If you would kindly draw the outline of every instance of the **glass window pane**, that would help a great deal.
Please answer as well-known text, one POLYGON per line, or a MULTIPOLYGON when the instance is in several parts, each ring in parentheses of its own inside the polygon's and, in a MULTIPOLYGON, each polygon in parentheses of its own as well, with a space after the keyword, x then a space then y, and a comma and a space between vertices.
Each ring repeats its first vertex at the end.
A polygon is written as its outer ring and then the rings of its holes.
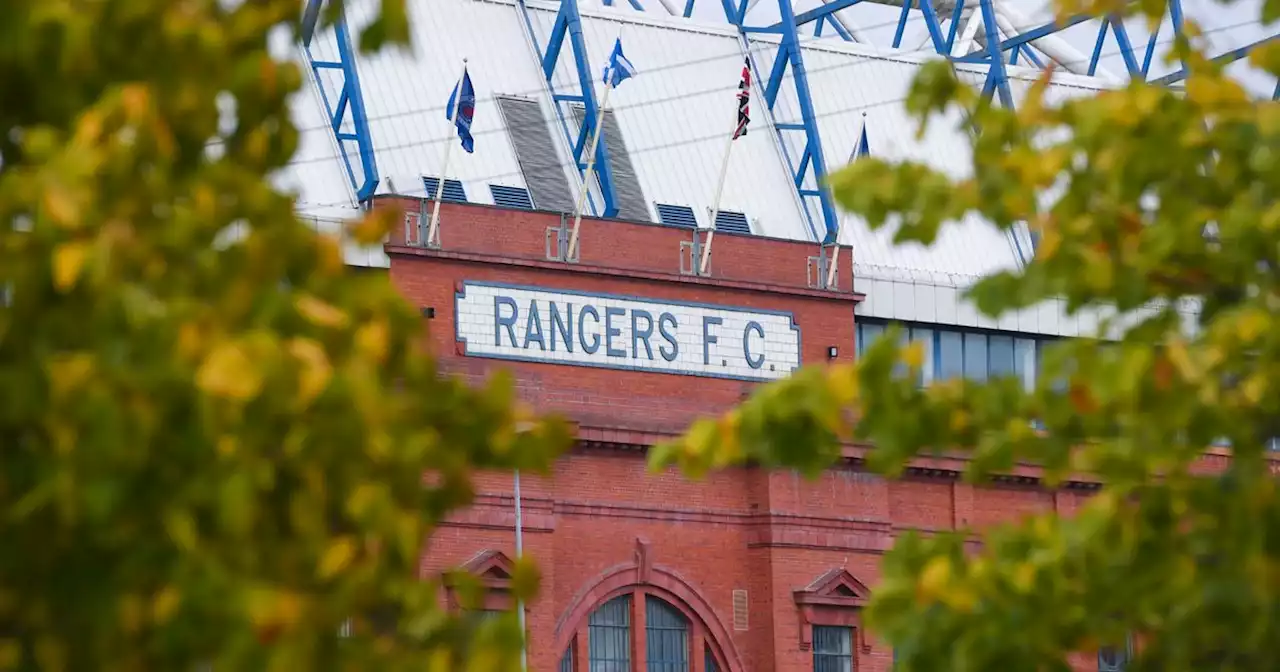
POLYGON ((861 355, 871 343, 883 333, 884 329, 883 325, 877 324, 859 324, 857 330, 858 334, 857 353, 861 355))
POLYGON ((688 672, 689 626, 687 619, 675 608, 661 599, 651 596, 646 596, 646 664, 648 672, 688 672))
POLYGON ((704 649, 704 668, 706 672, 719 672, 719 669, 712 651, 709 646, 704 649))
MULTIPOLYGON (((897 338, 897 345, 900 351, 910 344, 910 329, 904 326, 899 326, 897 338)), ((905 363, 900 362, 894 366, 894 373, 895 377, 905 377, 909 369, 905 363)))
POLYGON ((589 667, 591 672, 630 672, 630 625, 631 595, 624 595, 613 599, 596 609, 589 617, 588 624, 589 667))
POLYGON ((813 635, 814 667, 815 672, 852 672, 852 629, 847 627, 813 626, 813 635))
POLYGON ((989 373, 992 378, 1015 375, 1015 363, 1013 338, 1008 336, 990 336, 989 341, 989 373))
POLYGON ((1036 354, 1036 343, 1035 339, 1019 338, 1015 342, 1015 372, 1022 381, 1025 390, 1029 391, 1034 389, 1036 378, 1038 360, 1036 354))
POLYGON ((921 374, 917 382, 922 385, 932 381, 935 369, 934 334, 933 329, 912 328, 911 333, 911 341, 919 343, 924 355, 921 374))
POLYGON ((983 334, 966 333, 964 337, 964 374, 966 378, 978 381, 983 381, 987 380, 988 368, 987 337, 983 334))
POLYGON ((963 376, 964 368, 963 356, 964 356, 962 336, 955 332, 940 332, 939 337, 938 368, 939 378, 944 380, 963 376))

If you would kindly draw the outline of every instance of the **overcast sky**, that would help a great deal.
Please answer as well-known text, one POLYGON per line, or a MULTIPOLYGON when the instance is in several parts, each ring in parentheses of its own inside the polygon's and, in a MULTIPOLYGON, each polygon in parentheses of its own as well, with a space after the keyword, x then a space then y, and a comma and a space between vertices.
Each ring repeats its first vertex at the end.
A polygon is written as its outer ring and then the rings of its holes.
MULTIPOLYGON (((1258 22, 1261 0, 1239 0, 1226 4, 1213 0, 1181 0, 1185 16, 1198 22, 1205 31, 1211 52, 1215 54, 1243 46, 1280 32, 1280 24, 1263 25, 1258 22)), ((845 10, 871 37, 874 45, 891 45, 900 8, 872 4, 872 0, 845 10)), ((1269 97, 1275 89, 1275 79, 1239 61, 1230 71, 1253 91, 1269 97)), ((1092 21, 1064 31, 1059 34, 1085 56, 1091 55, 1096 39, 1099 23, 1092 21)), ((998 0, 1030 17, 1047 20, 1052 17, 1052 3, 1048 0, 998 0)), ((1167 18, 1157 39, 1157 55, 1150 70, 1153 77, 1177 70, 1162 63, 1161 57, 1173 35, 1167 18)), ((1102 64, 1115 74, 1124 74, 1124 65, 1113 36, 1109 34, 1103 50, 1102 64)), ((751 24, 767 24, 778 17, 777 0, 759 0, 749 17, 751 24)), ((1141 19, 1128 21, 1130 36, 1139 60, 1145 50, 1149 33, 1141 19)), ((720 0, 696 0, 694 16, 722 22, 723 12, 720 0)), ((903 45, 915 46, 928 37, 917 10, 905 33, 903 45)), ((822 0, 791 0, 797 13, 819 6, 822 0)), ((641 0, 650 11, 666 14, 657 0, 641 0)), ((685 0, 676 0, 670 4, 682 7, 685 0)), ((625 5, 627 0, 615 0, 615 5, 625 5)))

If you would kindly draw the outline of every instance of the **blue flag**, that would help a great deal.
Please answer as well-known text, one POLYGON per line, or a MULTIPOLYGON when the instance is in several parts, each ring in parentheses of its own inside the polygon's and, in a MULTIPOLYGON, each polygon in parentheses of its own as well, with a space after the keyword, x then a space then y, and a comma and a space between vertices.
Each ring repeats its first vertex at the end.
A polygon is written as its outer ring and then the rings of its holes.
POLYGON ((634 76, 636 72, 635 68, 623 53, 621 42, 619 37, 610 55, 609 61, 604 70, 602 81, 608 85, 615 88, 623 81, 634 76))
POLYGON ((467 153, 474 153, 474 140, 471 132, 471 128, 475 110, 476 97, 469 74, 464 66, 464 71, 460 86, 456 86, 449 98, 446 111, 446 118, 454 122, 463 148, 467 153))

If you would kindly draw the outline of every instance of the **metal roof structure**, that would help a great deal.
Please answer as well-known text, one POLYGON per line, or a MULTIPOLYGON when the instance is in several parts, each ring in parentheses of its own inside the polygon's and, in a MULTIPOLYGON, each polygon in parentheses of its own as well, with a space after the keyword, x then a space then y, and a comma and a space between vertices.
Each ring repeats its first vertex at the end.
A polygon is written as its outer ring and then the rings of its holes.
MULTIPOLYGON (((605 123, 595 162, 603 168, 588 190, 587 214, 672 224, 707 223, 721 161, 737 115, 735 97, 745 57, 753 71, 751 131, 732 145, 721 209, 741 214, 751 235, 813 241, 816 246, 838 241, 854 248, 856 289, 868 295, 859 312, 864 316, 1065 336, 1093 333, 1093 318, 1066 315, 1056 301, 995 324, 958 298, 978 276, 1018 266, 1031 254, 1032 242, 1025 230, 1006 233, 975 217, 946 228, 932 246, 892 244, 892 229, 872 231, 862 222, 839 213, 821 184, 829 170, 847 163, 865 129, 870 154, 889 159, 921 161, 959 177, 971 170, 970 142, 956 118, 936 120, 921 139, 902 104, 912 79, 925 61, 947 57, 965 80, 1007 105, 1016 105, 1047 61, 1060 64, 1048 94, 1057 99, 1090 94, 1124 82, 1099 62, 1105 45, 1119 55, 1129 77, 1148 78, 1158 41, 1154 32, 1134 41, 1124 21, 1102 21, 1092 57, 1057 36, 1086 19, 1036 24, 1003 0, 904 0, 867 0, 864 5, 898 5, 891 46, 868 40, 869 24, 858 22, 856 0, 721 0, 722 21, 694 16, 695 0, 407 0, 414 48, 360 56, 352 43, 379 3, 369 0, 346 0, 346 15, 335 27, 307 34, 303 45, 280 44, 311 74, 311 81, 292 103, 301 148, 277 183, 299 194, 298 211, 328 231, 357 214, 361 203, 376 194, 433 195, 447 147, 459 141, 445 108, 466 60, 475 88, 474 153, 454 152, 449 160, 444 197, 511 207, 526 202, 539 209, 568 211, 583 179, 588 132, 605 123), (613 92, 604 115, 599 108, 600 72, 619 37, 639 74, 613 92), (908 25, 923 43, 907 44, 908 25)), ((387 266, 381 249, 347 246, 349 264, 387 266)), ((1171 27, 1181 28, 1181 0, 1168 0, 1171 27)), ((1183 76, 1177 70, 1160 81, 1172 85, 1183 76)), ((308 0, 308 15, 313 16, 323 0, 308 0)), ((1247 48, 1223 54, 1224 61, 1241 57, 1247 48)))

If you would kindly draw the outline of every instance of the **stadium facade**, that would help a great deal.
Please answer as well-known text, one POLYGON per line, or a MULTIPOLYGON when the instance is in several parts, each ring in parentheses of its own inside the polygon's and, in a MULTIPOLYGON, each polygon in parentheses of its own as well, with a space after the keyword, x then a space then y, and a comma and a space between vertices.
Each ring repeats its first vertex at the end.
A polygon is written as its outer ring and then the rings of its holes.
MULTIPOLYGON (((700 482, 645 471, 645 448, 680 432, 693 418, 730 409, 756 386, 805 364, 850 360, 892 321, 926 346, 925 380, 1014 374, 1033 384, 1042 345, 1057 338, 1096 334, 1098 315, 1068 314, 1056 300, 996 321, 983 316, 962 295, 982 275, 1027 263, 1035 244, 1025 227, 1005 232, 976 217, 953 223, 932 246, 894 246, 891 234, 839 213, 821 184, 829 169, 864 155, 925 162, 959 177, 971 170, 970 140, 957 117, 938 118, 921 136, 902 106, 910 83, 925 61, 947 57, 963 79, 1006 104, 1017 104, 1046 61, 1060 64, 1047 93, 1054 100, 1094 94, 1123 80, 1061 37, 1063 27, 1089 26, 1082 19, 1038 26, 1001 1, 897 2, 889 21, 867 23, 851 0, 724 1, 721 21, 692 17, 693 0, 606 1, 408 0, 414 50, 359 57, 351 44, 377 2, 348 0, 345 19, 291 47, 312 80, 292 104, 302 147, 278 184, 299 194, 298 212, 333 234, 368 208, 401 207, 406 220, 382 247, 344 246, 348 264, 385 270, 421 312, 444 371, 478 381, 500 366, 513 372, 521 395, 540 408, 566 414, 578 427, 578 445, 547 478, 526 477, 517 496, 510 476, 481 476, 477 501, 429 540, 421 565, 424 578, 464 564, 489 586, 488 608, 504 608, 517 531, 544 574, 542 596, 527 606, 530 669, 692 671, 888 670, 893 652, 863 632, 859 612, 879 579, 878 559, 901 532, 976 528, 1044 509, 1070 514, 1097 484, 1081 481, 1044 489, 1034 468, 1022 466, 982 489, 959 482, 961 458, 919 460, 902 481, 885 481, 860 469, 867 446, 847 445, 842 462, 817 480, 752 468, 717 473, 700 482), (606 88, 600 75, 620 42, 631 77, 606 88), (894 34, 889 48, 866 37, 877 30, 894 34)), ((1138 49, 1123 21, 1097 27, 1130 75, 1150 77, 1155 49, 1138 49)), ((1122 654, 1083 652, 1072 662, 1079 670, 1116 669, 1122 654)), ((1180 28, 1180 4, 1172 0, 1170 22, 1180 28)))

